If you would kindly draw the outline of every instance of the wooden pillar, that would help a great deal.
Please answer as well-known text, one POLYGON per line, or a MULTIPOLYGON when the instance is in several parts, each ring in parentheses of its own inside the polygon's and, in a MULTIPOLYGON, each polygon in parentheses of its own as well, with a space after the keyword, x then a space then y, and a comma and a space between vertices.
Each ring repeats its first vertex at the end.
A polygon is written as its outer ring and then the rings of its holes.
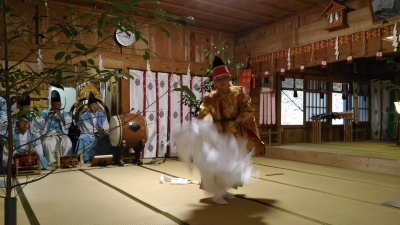
POLYGON ((321 120, 322 122, 321 118, 312 118, 312 143, 321 143, 321 120))
POLYGON ((344 122, 344 140, 342 141, 351 141, 349 142, 353 141, 352 134, 353 129, 352 128, 352 124, 353 118, 343 118, 344 122))

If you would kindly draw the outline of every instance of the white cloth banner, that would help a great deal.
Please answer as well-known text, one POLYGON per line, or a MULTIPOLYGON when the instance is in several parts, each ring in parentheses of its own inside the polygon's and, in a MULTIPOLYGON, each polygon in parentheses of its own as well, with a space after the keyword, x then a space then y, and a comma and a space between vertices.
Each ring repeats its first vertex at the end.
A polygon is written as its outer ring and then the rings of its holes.
POLYGON ((380 140, 380 119, 381 115, 380 106, 380 82, 371 82, 371 139, 376 140, 380 140))
POLYGON ((386 133, 388 116, 387 109, 389 106, 389 91, 385 87, 381 92, 381 84, 384 88, 390 81, 383 81, 379 82, 371 82, 371 139, 376 140, 383 140, 389 138, 386 133), (382 98, 385 102, 380 102, 382 98), (383 112, 381 112, 381 107, 382 105, 383 112))
POLYGON ((143 115, 142 113, 144 109, 143 101, 144 97, 144 71, 141 71, 129 69, 129 74, 133 76, 133 79, 130 79, 130 109, 131 113, 134 113, 143 115))
POLYGON ((197 100, 203 97, 201 92, 200 89, 202 85, 202 77, 196 76, 194 77, 192 77, 191 85, 191 89, 195 95, 197 100))
POLYGON ((156 80, 156 74, 150 71, 146 72, 146 84, 145 82, 146 87, 145 106, 144 115, 147 121, 148 135, 148 139, 145 146, 143 157, 145 158, 156 157, 157 139, 157 98, 156 85, 157 87, 156 80))
POLYGON ((382 98, 380 98, 384 101, 381 103, 382 105, 383 112, 381 116, 382 116, 382 129, 383 131, 382 136, 383 140, 390 140, 391 138, 388 133, 388 123, 389 117, 388 119, 389 113, 390 95, 390 91, 386 88, 389 83, 391 83, 391 81, 385 80, 387 81, 382 81, 383 88, 382 93, 382 98))
MULTIPOLYGON (((181 124, 181 93, 176 91, 171 91, 170 98, 170 123, 172 127, 172 125, 181 124)), ((171 77, 170 81, 170 85, 171 89, 177 88, 180 87, 181 82, 181 78, 179 75, 173 74, 171 77)), ((178 153, 174 146, 174 141, 172 137, 171 136, 170 143, 170 156, 176 156, 179 154, 178 153)))
POLYGON ((158 139, 157 157, 162 157, 166 152, 167 148, 168 136, 168 118, 169 106, 168 102, 169 98, 169 89, 170 91, 168 79, 169 81, 169 74, 165 73, 159 73, 157 74, 158 80, 158 94, 159 98, 158 102, 158 126, 159 128, 158 133, 159 141, 158 139))
MULTIPOLYGON (((189 122, 191 118, 190 114, 191 108, 185 105, 182 105, 182 120, 183 118, 182 124, 185 124, 189 122)), ((191 88, 191 79, 190 75, 182 75, 182 86, 187 86, 190 90, 191 88)))

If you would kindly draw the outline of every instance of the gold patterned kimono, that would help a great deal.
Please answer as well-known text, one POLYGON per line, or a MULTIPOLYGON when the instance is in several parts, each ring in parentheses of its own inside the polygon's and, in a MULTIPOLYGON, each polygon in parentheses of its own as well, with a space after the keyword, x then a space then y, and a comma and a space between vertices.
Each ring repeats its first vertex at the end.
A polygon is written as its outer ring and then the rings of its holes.
POLYGON ((218 131, 222 133, 231 133, 237 137, 241 136, 247 138, 248 138, 247 149, 250 150, 254 148, 256 139, 259 139, 258 131, 254 116, 254 109, 251 105, 251 98, 242 91, 242 87, 238 86, 230 86, 230 94, 225 94, 218 90, 213 91, 203 98, 203 102, 200 108, 198 119, 213 121, 217 127, 218 131), (234 122, 238 116, 243 116, 243 120, 239 123, 234 122))

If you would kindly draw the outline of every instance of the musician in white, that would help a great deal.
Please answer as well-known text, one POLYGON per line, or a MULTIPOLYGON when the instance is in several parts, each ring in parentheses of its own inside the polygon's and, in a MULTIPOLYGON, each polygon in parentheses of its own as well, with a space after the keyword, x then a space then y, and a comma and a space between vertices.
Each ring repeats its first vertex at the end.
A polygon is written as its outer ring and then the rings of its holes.
MULTIPOLYGON (((41 169, 47 169, 48 164, 47 160, 44 156, 43 151, 42 144, 40 140, 36 134, 30 132, 30 122, 29 118, 25 117, 21 117, 16 123, 16 129, 13 129, 14 131, 13 137, 14 141, 14 154, 32 154, 34 151, 39 157, 40 161, 41 169)), ((9 152, 7 147, 3 147, 3 160, 5 166, 7 163, 9 152)))
POLYGON ((68 113, 61 109, 61 101, 60 94, 54 89, 51 93, 51 108, 45 110, 41 112, 40 116, 43 120, 42 121, 44 129, 41 136, 45 138, 42 140, 43 150, 45 155, 47 159, 50 164, 57 162, 57 152, 62 156, 72 155, 72 145, 71 141, 68 136, 69 129, 72 119, 68 113))
POLYGON ((95 145, 96 139, 108 133, 109 128, 109 124, 106 116, 103 112, 99 111, 99 107, 98 103, 102 101, 98 99, 90 92, 89 97, 87 104, 89 110, 81 115, 78 126, 81 132, 77 142, 76 149, 77 154, 83 154, 83 161, 85 162, 93 160, 95 153, 93 149, 95 145))
POLYGON ((20 112, 25 112, 25 114, 24 116, 28 117, 30 121, 30 132, 33 133, 39 137, 41 136, 40 130, 43 130, 43 125, 42 127, 43 121, 45 119, 36 117, 34 113, 31 110, 30 103, 31 105, 31 99, 29 95, 27 95, 26 98, 22 99, 23 100, 18 101, 18 107, 20 112))

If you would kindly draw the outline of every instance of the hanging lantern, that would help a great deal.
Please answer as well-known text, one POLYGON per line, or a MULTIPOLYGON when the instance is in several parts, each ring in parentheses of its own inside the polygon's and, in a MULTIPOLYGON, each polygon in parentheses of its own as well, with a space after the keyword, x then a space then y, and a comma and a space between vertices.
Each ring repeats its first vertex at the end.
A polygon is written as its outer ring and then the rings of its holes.
POLYGON ((382 62, 383 55, 382 51, 377 51, 376 56, 377 69, 378 68, 383 68, 383 60, 382 62))
POLYGON ((280 73, 281 76, 279 77, 281 77, 281 81, 285 81, 285 69, 283 68, 281 68, 280 73))
POLYGON ((347 73, 352 74, 353 74, 354 70, 353 58, 352 55, 349 55, 347 58, 347 68, 346 66, 347 70, 347 73))
POLYGON ((325 76, 327 75, 327 61, 325 60, 324 59, 321 63, 321 74, 325 76))
POLYGON ((306 66, 302 65, 300 67, 300 79, 304 79, 305 75, 305 67, 306 66))
POLYGON ((345 91, 343 91, 342 94, 342 100, 346 100, 346 97, 347 95, 345 91))
POLYGON ((263 79, 263 84, 269 83, 269 71, 265 71, 263 79))
POLYGON ((324 99, 324 91, 321 87, 320 94, 320 99, 324 99))
POLYGON ((367 99, 367 93, 365 91, 363 94, 363 101, 366 101, 367 99))

